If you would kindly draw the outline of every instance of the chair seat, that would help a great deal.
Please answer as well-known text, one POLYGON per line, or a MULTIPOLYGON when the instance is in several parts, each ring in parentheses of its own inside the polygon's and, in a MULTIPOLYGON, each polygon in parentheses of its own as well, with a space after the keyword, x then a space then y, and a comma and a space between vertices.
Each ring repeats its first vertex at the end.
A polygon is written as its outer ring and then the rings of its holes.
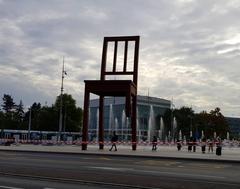
POLYGON ((136 95, 137 91, 136 85, 130 80, 87 80, 83 81, 85 82, 86 89, 90 92, 97 95, 108 96, 121 96, 132 95, 136 95))

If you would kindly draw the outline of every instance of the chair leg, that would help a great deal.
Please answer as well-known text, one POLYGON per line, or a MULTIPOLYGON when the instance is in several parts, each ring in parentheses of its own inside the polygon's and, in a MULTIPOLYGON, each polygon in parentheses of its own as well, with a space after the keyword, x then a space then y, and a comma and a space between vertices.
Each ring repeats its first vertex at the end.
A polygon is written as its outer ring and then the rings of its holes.
POLYGON ((87 150, 88 136, 88 122, 89 118, 88 120, 89 112, 89 98, 90 94, 88 90, 87 90, 85 86, 84 104, 84 110, 83 123, 82 138, 82 150, 87 150))
POLYGON ((130 91, 128 95, 127 93, 125 105, 125 109, 126 117, 130 117, 131 115, 131 98, 130 91))
POLYGON ((104 97, 102 96, 100 96, 99 103, 99 132, 98 134, 99 138, 98 136, 99 140, 99 149, 104 149, 104 130, 103 126, 104 110, 104 97))
POLYGON ((136 120, 137 118, 136 113, 137 115, 137 110, 136 106, 137 104, 137 100, 136 96, 133 96, 132 99, 132 117, 131 121, 132 129, 132 150, 136 150, 137 146, 137 142, 136 131, 137 128, 136 127, 137 120, 136 120))

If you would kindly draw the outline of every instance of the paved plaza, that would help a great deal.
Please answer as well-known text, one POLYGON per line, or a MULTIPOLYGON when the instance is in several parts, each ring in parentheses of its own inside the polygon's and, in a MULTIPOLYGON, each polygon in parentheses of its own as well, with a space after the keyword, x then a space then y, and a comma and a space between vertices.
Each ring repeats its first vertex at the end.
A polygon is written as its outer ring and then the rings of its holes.
POLYGON ((156 151, 152 151, 152 145, 138 145, 136 151, 132 151, 130 145, 117 145, 118 151, 109 151, 111 145, 105 145, 103 150, 99 150, 97 145, 88 145, 87 150, 82 151, 80 145, 52 145, 48 146, 44 145, 22 144, 17 145, 5 146, 0 146, 0 151, 23 151, 40 152, 57 153, 61 153, 66 154, 64 153, 79 154, 94 154, 105 155, 128 156, 136 156, 147 157, 160 158, 193 159, 198 160, 221 161, 225 161, 240 162, 240 147, 222 147, 222 156, 217 156, 215 152, 216 148, 214 147, 214 153, 209 153, 207 147, 205 155, 201 151, 201 147, 197 146, 196 152, 188 152, 186 145, 182 147, 181 151, 177 151, 177 147, 174 145, 159 145, 156 151))

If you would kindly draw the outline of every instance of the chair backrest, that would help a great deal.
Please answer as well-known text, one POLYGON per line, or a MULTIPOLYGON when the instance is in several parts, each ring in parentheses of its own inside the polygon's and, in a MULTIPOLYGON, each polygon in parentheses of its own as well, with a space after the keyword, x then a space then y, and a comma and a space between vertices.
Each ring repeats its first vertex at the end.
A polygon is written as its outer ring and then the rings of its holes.
POLYGON ((104 37, 103 48, 102 55, 101 76, 101 80, 105 80, 106 79, 106 75, 132 75, 133 77, 132 81, 137 86, 138 68, 139 47, 140 36, 119 36, 117 37, 104 37), (113 42, 114 46, 112 64, 112 69, 110 70, 106 70, 106 66, 108 62, 109 65, 109 61, 107 60, 108 56, 108 44, 113 42), (122 68, 117 70, 117 66, 118 60, 117 62, 118 48, 118 44, 120 43, 124 43, 124 49, 122 53, 123 55, 123 61, 122 68), (128 71, 128 66, 127 66, 129 58, 128 57, 129 47, 129 43, 133 44, 133 48, 131 44, 131 46, 133 51, 133 69, 129 70, 128 71))

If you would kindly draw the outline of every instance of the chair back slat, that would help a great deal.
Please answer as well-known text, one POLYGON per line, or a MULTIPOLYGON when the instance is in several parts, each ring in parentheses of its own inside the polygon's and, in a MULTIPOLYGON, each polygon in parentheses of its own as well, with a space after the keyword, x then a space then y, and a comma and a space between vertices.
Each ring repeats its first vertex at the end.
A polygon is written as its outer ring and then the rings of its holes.
POLYGON ((128 41, 125 41, 124 55, 124 66, 123 69, 125 73, 126 71, 127 66, 127 62, 128 48, 128 41))
POLYGON ((101 75, 101 80, 105 80, 106 79, 106 75, 132 75, 133 77, 133 82, 137 85, 138 66, 139 46, 139 41, 140 37, 138 36, 120 36, 116 37, 106 37, 104 38, 102 56, 101 75), (114 43, 113 58, 112 67, 111 71, 107 70, 106 69, 107 64, 108 46, 109 42, 114 43), (117 70, 117 66, 118 62, 117 58, 118 56, 118 50, 119 42, 123 42, 124 43, 123 60, 123 65, 121 69, 122 70, 117 70), (133 59, 133 70, 128 70, 128 66, 127 68, 128 62, 129 42, 134 42, 133 52, 134 50, 133 59))
POLYGON ((114 53, 113 64, 113 72, 116 72, 116 68, 117 56, 118 42, 119 41, 115 41, 114 49, 114 53))

